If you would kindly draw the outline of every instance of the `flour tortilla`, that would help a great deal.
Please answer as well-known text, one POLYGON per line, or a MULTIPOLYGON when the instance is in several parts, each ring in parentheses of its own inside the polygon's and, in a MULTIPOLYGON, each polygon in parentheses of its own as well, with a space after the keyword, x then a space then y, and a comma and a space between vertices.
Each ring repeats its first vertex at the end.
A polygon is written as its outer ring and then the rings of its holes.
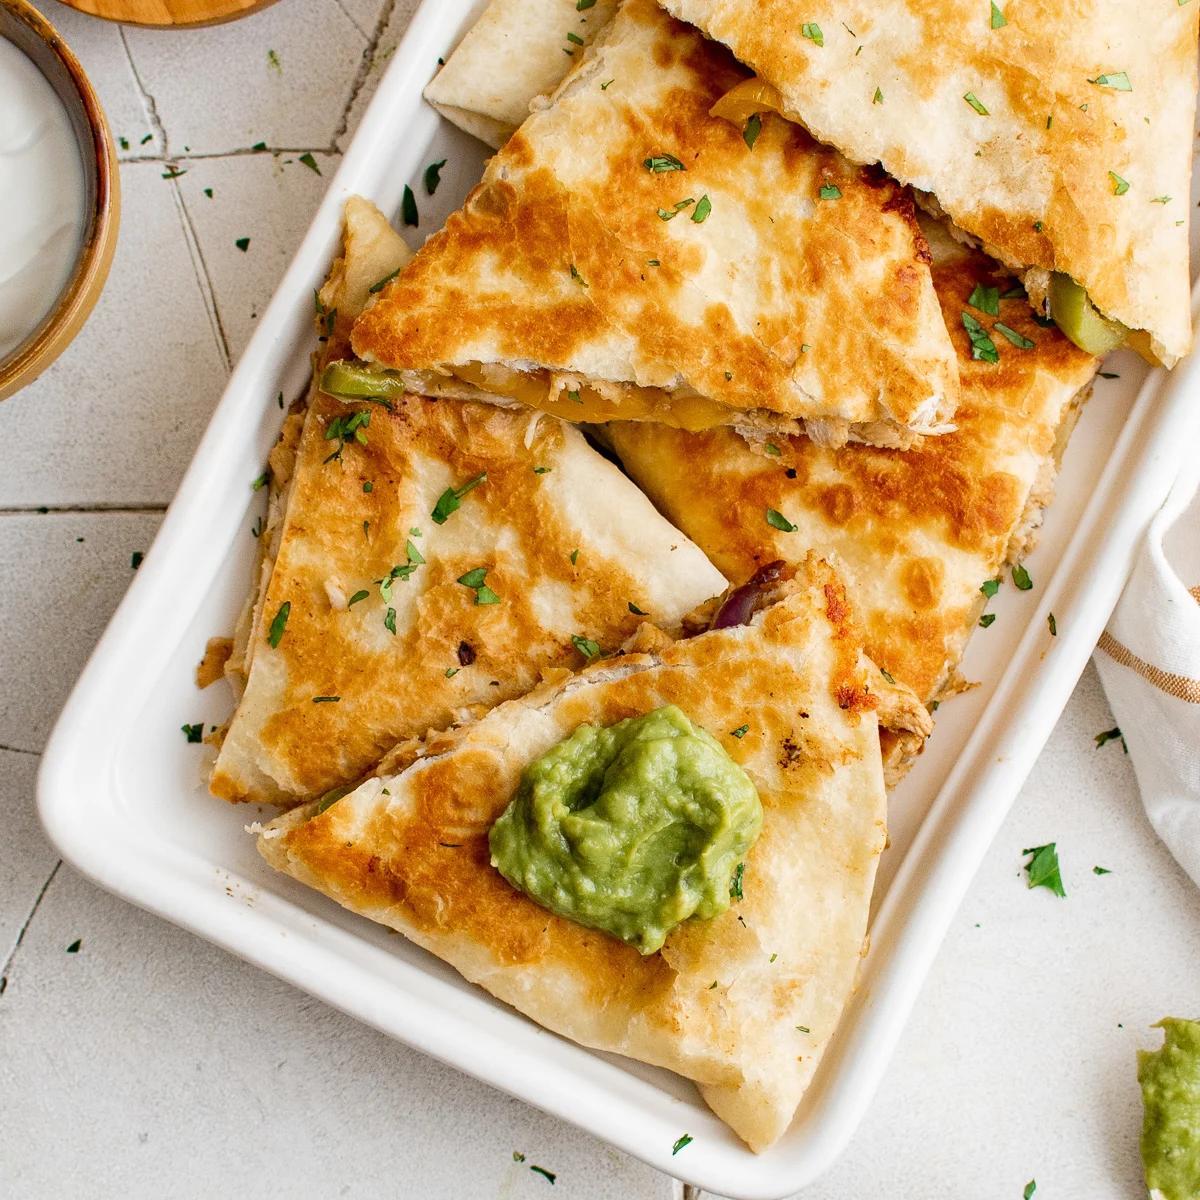
POLYGON ((494 709, 479 722, 430 740, 404 769, 372 779, 321 813, 312 804, 273 821, 260 836, 259 849, 268 862, 357 912, 396 929, 537 1022, 586 1046, 631 1056, 695 1079, 706 1101, 757 1152, 784 1133, 836 1027, 861 956, 876 865, 885 842, 886 806, 871 680, 879 675, 861 656, 860 638, 837 578, 825 564, 812 560, 752 624, 699 635, 649 653, 611 659, 494 709), (491 865, 486 833, 515 791, 522 769, 584 723, 604 726, 673 703, 712 734, 749 775, 763 800, 764 830, 746 858, 742 899, 713 921, 689 920, 672 931, 662 951, 645 957, 615 938, 551 914, 507 883, 491 865))
MULTIPOLYGON (((726 585, 696 547, 658 515, 629 479, 592 449, 577 430, 550 416, 488 405, 407 397, 388 409, 363 403, 348 406, 315 391, 306 410, 290 416, 276 454, 272 516, 260 537, 264 557, 227 671, 243 694, 223 738, 211 781, 212 792, 227 799, 289 804, 357 780, 397 742, 452 723, 530 690, 548 669, 583 665, 574 636, 614 651, 642 622, 630 604, 667 629, 677 628, 683 615, 726 585), (336 421, 358 411, 370 413, 365 445, 349 438, 334 461, 341 439, 330 436, 336 421), (430 516, 443 492, 487 473, 440 526, 430 516), (481 566, 499 604, 475 604, 477 591, 456 580, 481 566), (379 581, 411 560, 410 547, 423 559, 383 597, 379 581), (285 602, 289 613, 273 647, 272 626, 285 602)), ((340 306, 331 340, 335 349, 353 317, 353 306, 395 257, 385 221, 373 206, 348 214, 347 252, 323 294, 326 311, 340 306)))
POLYGON ((1191 347, 1188 265, 1189 202, 1197 83, 1197 27, 1200 5, 1163 0, 1088 0, 1075 4, 1004 0, 991 8, 984 0, 808 0, 802 9, 789 0, 663 0, 668 10, 719 40, 782 93, 781 110, 858 163, 880 163, 894 177, 934 196, 955 223, 1010 266, 1034 269, 1035 283, 1051 270, 1064 272, 1084 286, 1101 312, 1136 330, 1148 330, 1157 356, 1170 366, 1191 347), (976 112, 967 95, 988 111, 976 112))
POLYGON ((479 188, 356 322, 352 342, 359 357, 397 370, 411 391, 535 405, 570 420, 599 421, 622 415, 696 428, 718 424, 808 432, 832 445, 853 438, 898 445, 948 429, 958 395, 955 358, 933 290, 926 247, 907 192, 877 172, 855 168, 796 126, 768 114, 752 150, 730 123, 707 115, 716 99, 746 75, 725 50, 663 13, 651 0, 629 0, 545 109, 534 114, 490 162, 479 188))
POLYGON ((993 330, 995 319, 966 303, 977 283, 995 283, 1002 293, 1013 285, 994 261, 947 240, 934 243, 935 281, 958 347, 963 392, 955 432, 903 453, 862 446, 826 450, 803 438, 759 439, 753 446, 727 429, 692 434, 648 424, 614 423, 605 432, 626 469, 662 512, 693 538, 727 577, 739 583, 772 559, 797 559, 812 549, 834 561, 864 622, 866 651, 878 665, 930 705, 962 686, 957 667, 987 601, 979 589, 985 580, 1001 577, 1034 546, 1043 509, 1051 501, 1056 470, 1081 403, 1089 389, 1098 363, 1052 328, 1038 327, 1021 298, 1000 301, 1000 321, 1036 345, 1020 350, 993 330), (997 365, 974 359, 960 316, 965 309, 991 331, 1000 354, 997 365), (798 528, 788 533, 767 523, 769 508, 798 528))
POLYGON ((532 99, 555 89, 617 9, 617 0, 599 0, 580 11, 576 0, 493 0, 425 90, 424 98, 453 123, 497 150, 528 116, 532 99))

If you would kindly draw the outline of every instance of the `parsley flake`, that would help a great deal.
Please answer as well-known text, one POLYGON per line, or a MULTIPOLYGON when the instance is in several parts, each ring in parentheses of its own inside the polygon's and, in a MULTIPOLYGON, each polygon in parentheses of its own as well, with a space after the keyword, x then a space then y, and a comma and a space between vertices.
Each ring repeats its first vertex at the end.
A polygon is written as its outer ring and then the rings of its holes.
POLYGON ((589 285, 585 279, 581 276, 574 263, 570 263, 570 276, 583 287, 588 289, 589 285))
POLYGON ((371 494, 373 491, 373 481, 365 481, 362 486, 362 491, 366 494, 371 494))
POLYGON ((66 948, 66 952, 69 953, 75 954, 80 951, 82 943, 81 939, 76 939, 66 948))
POLYGON ((1160 197, 1152 198, 1151 202, 1153 203, 1168 204, 1172 199, 1172 197, 1164 195, 1160 197))
POLYGON ((583 401, 578 390, 568 390, 566 394, 568 398, 574 403, 583 404, 583 401))
POLYGON ((711 202, 705 193, 697 203, 695 209, 691 215, 691 220, 695 223, 703 223, 710 213, 712 208, 711 202))
POLYGON ((552 1186, 557 1178, 556 1174, 549 1171, 542 1167, 535 1165, 530 1165, 531 1172, 537 1173, 543 1176, 552 1186))
POLYGON ((667 154, 645 158, 643 165, 653 173, 662 173, 672 171, 683 171, 687 169, 677 157, 667 154))
POLYGON ((394 635, 396 634, 396 611, 393 607, 388 607, 384 619, 384 625, 387 630, 394 635))
POLYGON ((979 591, 989 598, 994 597, 997 593, 1001 582, 1000 578, 988 579, 980 586, 979 591))
POLYGON ((479 567, 471 570, 458 577, 457 582, 469 588, 476 589, 483 585, 489 568, 479 567))
POLYGON ((1057 636, 1057 629, 1055 615, 1051 612, 1047 614, 1047 621, 1049 632, 1051 636, 1057 636))
MULTIPOLYGON (((513 1150, 513 1160, 516 1162, 524 1162, 526 1157, 523 1153, 513 1150)), ((594 0, 591 1, 594 3, 594 0)))
POLYGON ((1116 90, 1129 92, 1133 91, 1127 72, 1123 71, 1115 73, 1102 74, 1087 81, 1091 83, 1116 90))
POLYGON ((996 29, 1001 28, 1007 25, 1007 21, 1003 13, 994 0, 992 0, 991 7, 991 28, 996 29))
POLYGON ((584 11, 593 7, 597 0, 577 0, 576 11, 584 11))
POLYGON ((369 287, 369 294, 376 294, 382 290, 386 285, 400 273, 401 268, 398 268, 369 287))
POLYGON ((773 963, 777 957, 777 953, 772 953, 769 958, 769 963, 773 963))
POLYGON ((206 187, 208 188, 203 189, 205 194, 207 198, 213 198, 213 189, 210 187, 206 187))
POLYGON ((1102 371, 1098 371, 1098 375, 1105 379, 1118 379, 1121 377, 1118 373, 1102 371))
POLYGON ((1114 188, 1113 195, 1123 195, 1129 191, 1130 187, 1130 183, 1111 170, 1108 173, 1113 181, 1114 188))
POLYGON ((964 310, 961 314, 962 323, 968 334, 972 347, 972 358, 976 360, 985 361, 993 364, 998 362, 998 353, 994 343, 986 330, 977 320, 964 310))
POLYGON ((1036 1190, 1036 1181, 1032 1178, 1025 1186, 1023 1193, 1023 1200, 1030 1200, 1036 1190))
POLYGON ((447 668, 444 674, 447 679, 451 678, 459 672, 459 668, 455 668, 447 668))
POLYGON ((811 1028, 799 1025, 795 1027, 798 1031, 807 1034, 811 1034, 811 1028))
POLYGON ((667 210, 659 207, 656 211, 659 218, 664 221, 669 221, 679 214, 677 209, 667 210))
POLYGON ((541 466, 533 468, 534 473, 539 475, 548 473, 553 469, 541 466))
POLYGON ((1055 842, 1038 847, 1025 849, 1020 853, 1032 856, 1024 866, 1028 879, 1028 888, 1045 887, 1064 899, 1066 895, 1062 882, 1055 842))
POLYGON ((144 552, 138 551, 132 552, 130 565, 131 569, 136 570, 138 569, 144 560, 144 552))
POLYGON ((483 585, 477 591, 475 601, 476 606, 499 604, 501 599, 489 586, 483 585))
POLYGON ((277 648, 285 631, 290 612, 290 601, 285 601, 279 609, 269 628, 268 643, 272 649, 277 648))
POLYGON ((803 37, 811 41, 819 47, 824 47, 824 41, 823 33, 819 25, 815 23, 806 23, 802 25, 801 32, 803 37))
POLYGON ((235 244, 238 249, 244 253, 249 251, 248 249, 250 242, 250 237, 243 237, 235 240, 235 244))
POLYGON ((579 549, 575 549, 570 555, 570 560, 573 566, 576 565, 580 552, 579 549))
POLYGON ((364 446, 369 443, 364 429, 370 426, 370 410, 358 410, 352 413, 339 415, 330 422, 325 434, 325 441, 338 440, 338 445, 333 452, 323 460, 322 466, 332 461, 340 461, 347 442, 356 441, 364 446))
POLYGON ((572 42, 574 45, 583 46, 585 41, 576 34, 572 32, 568 32, 566 36, 568 41, 572 42))
POLYGON ((307 167, 319 176, 322 174, 318 165, 313 156, 310 152, 306 152, 299 156, 298 161, 307 167))
POLYGON ((778 511, 771 508, 767 508, 766 513, 766 521, 770 526, 783 532, 791 533, 796 531, 798 526, 792 523, 778 511))
POLYGON ((1000 322, 996 322, 993 328, 1008 340, 1011 344, 1020 349, 1027 350, 1035 347, 1035 343, 1017 331, 1000 322))
POLYGON ((773 456, 781 456, 782 452, 779 447, 772 443, 766 443, 764 447, 766 453, 773 456))
POLYGON ((672 1150, 672 1155, 675 1155, 694 1140, 690 1135, 684 1133, 674 1144, 672 1150))
POLYGON ((347 603, 347 608, 351 607, 355 604, 369 597, 369 592, 366 590, 359 590, 350 597, 347 603))
POLYGON ((419 223, 419 216, 415 196, 410 186, 406 184, 403 193, 401 209, 403 223, 407 226, 417 227, 419 223))
POLYGON ((753 150, 756 141, 761 131, 761 116, 756 113, 751 115, 743 131, 742 138, 749 149, 753 150))
POLYGON ((427 195, 433 196, 440 184, 440 171, 446 164, 447 160, 443 159, 429 165, 424 172, 423 181, 427 195))
POLYGON ((877 85, 872 102, 874 104, 881 104, 885 101, 881 89, 877 85))
POLYGON ((884 669, 880 668, 880 674, 889 684, 894 685, 896 681, 892 675, 884 669))
POLYGON ((271 474, 268 470, 251 482, 251 486, 254 491, 261 490, 270 480, 271 474))
POLYGON ((732 731, 730 735, 739 739, 743 738, 749 730, 749 725, 746 724, 732 731))
POLYGON ((323 703, 340 702, 340 696, 334 695, 312 697, 312 703, 323 703))
POLYGON ((186 169, 181 169, 173 167, 162 173, 162 178, 169 180, 177 178, 187 173, 186 169))
POLYGON ((1096 876, 1112 873, 1111 870, 1098 866, 1093 866, 1093 874, 1098 875, 1096 876))
POLYGON ((995 287, 987 287, 978 282, 968 299, 968 304, 993 317, 999 317, 999 289, 995 287))
POLYGON ((193 724, 185 724, 181 726, 181 730, 185 736, 187 743, 192 744, 197 744, 202 742, 203 727, 203 722, 193 724))
POLYGON ((744 869, 745 865, 744 862, 739 862, 733 874, 729 891, 730 897, 735 900, 740 901, 744 900, 743 889, 744 869))
POLYGON ((628 609, 631 614, 642 616, 646 616, 649 614, 632 602, 628 602, 628 609))
POLYGON ((1032 580, 1024 566, 1020 564, 1015 564, 1012 569, 1012 579, 1014 584, 1019 590, 1026 591, 1030 590, 1033 586, 1032 580))
POLYGON ((964 95, 963 99, 980 115, 990 115, 989 111, 980 100, 976 97, 974 93, 970 91, 964 95))
POLYGON ((430 516, 436 524, 444 524, 450 515, 459 509, 462 499, 474 488, 487 479, 486 470, 457 488, 450 487, 439 498, 430 516))
POLYGON ((579 652, 588 660, 599 656, 600 652, 600 647, 597 642, 579 635, 573 635, 571 641, 579 652))
POLYGON ((990 613, 984 613, 979 619, 978 625, 982 628, 988 628, 996 621, 996 614, 990 613))
POLYGON ((615 79, 611 79, 600 85, 600 90, 606 90, 609 85, 615 81, 615 79))
POLYGON ((834 200, 842 198, 842 194, 839 188, 835 185, 826 182, 820 187, 819 192, 820 198, 824 200, 834 200))
POLYGON ((1110 741, 1120 740, 1126 753, 1128 753, 1127 746, 1121 730, 1118 726, 1109 730, 1104 731, 1094 736, 1094 740, 1097 748, 1102 747, 1110 741))

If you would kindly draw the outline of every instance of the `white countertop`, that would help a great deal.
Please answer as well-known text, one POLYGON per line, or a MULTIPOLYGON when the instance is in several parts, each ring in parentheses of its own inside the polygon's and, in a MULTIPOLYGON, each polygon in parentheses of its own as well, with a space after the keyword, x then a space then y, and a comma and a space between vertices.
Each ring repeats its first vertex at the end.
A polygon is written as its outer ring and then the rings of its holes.
MULTIPOLYGON (((123 149, 121 238, 108 287, 84 333, 41 379, 0 406, 0 903, 0 1196, 13 1197, 397 1196, 436 1200, 493 1196, 673 1200, 682 1186, 582 1133, 396 1043, 177 928, 101 892, 56 859, 33 812, 38 757, 58 711, 131 576, 131 553, 147 548, 230 371, 293 253, 415 0, 287 0, 236 23, 183 33, 117 27, 38 0, 92 76, 123 149), (297 161, 309 150, 323 175, 297 161), (187 172, 166 180, 167 162, 187 172), (557 1175, 551 1185, 530 1163, 557 1175)), ((837 1165, 803 1197, 1017 1200, 1031 1178, 1040 1199, 1142 1197, 1134 1048, 1158 1044, 1152 1021, 1200 1011, 1200 895, 1150 831, 1119 741, 1097 749, 1092 737, 1114 723, 1090 666, 959 912, 868 1117, 837 1165), (1021 848, 1057 840, 1068 899, 1024 887, 1021 848)))

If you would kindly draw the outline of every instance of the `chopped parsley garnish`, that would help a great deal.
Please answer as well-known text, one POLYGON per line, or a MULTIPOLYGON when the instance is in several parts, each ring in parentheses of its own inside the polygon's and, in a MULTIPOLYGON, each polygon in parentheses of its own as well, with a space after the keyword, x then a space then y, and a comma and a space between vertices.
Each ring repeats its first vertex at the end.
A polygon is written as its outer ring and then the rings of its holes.
POLYGON ((753 150, 756 141, 761 131, 761 116, 756 113, 751 115, 743 131, 743 139, 748 148, 753 150))
POLYGON ((797 1025, 799 1026, 794 1027, 799 1031, 806 1034, 810 1034, 811 1032, 810 1028, 808 1027, 797 1025))
POLYGON ((994 343, 986 330, 977 320, 964 310, 961 314, 962 323, 968 334, 972 347, 972 359, 994 363, 998 362, 998 353, 994 343))
POLYGON ((140 145, 144 145, 152 139, 152 134, 149 133, 140 140, 140 145))
POLYGON ((369 444, 364 429, 370 425, 370 410, 359 410, 352 413, 337 416, 330 423, 325 434, 325 441, 338 440, 338 445, 334 451, 323 460, 322 466, 334 460, 340 461, 347 442, 352 440, 364 445, 369 444))
POLYGON ((192 744, 198 744, 202 742, 203 728, 203 722, 193 724, 185 724, 181 726, 181 730, 185 736, 187 743, 192 744))
POLYGON ((1036 1181, 1032 1178, 1025 1186, 1023 1193, 1023 1200, 1030 1200, 1036 1190, 1036 1181))
POLYGON ((235 240, 235 244, 238 249, 244 253, 249 251, 248 249, 250 242, 250 237, 243 237, 235 240))
POLYGON ((340 702, 340 696, 334 695, 328 695, 326 696, 319 696, 313 697, 312 702, 315 703, 325 703, 340 702))
POLYGON ((1088 81, 1088 82, 1120 91, 1132 92, 1132 87, 1127 72, 1123 71, 1114 73, 1102 74, 1088 81))
POLYGON ((629 612, 635 615, 645 616, 649 614, 632 602, 628 602, 628 608, 629 612))
POLYGON ((1064 899, 1066 895, 1062 882, 1055 842, 1038 847, 1025 849, 1020 853, 1032 856, 1024 866, 1028 879, 1028 888, 1045 887, 1064 899))
POLYGON ((1043 222, 1039 220, 1034 223, 1033 226, 1034 230, 1040 234, 1043 229, 1043 222))
POLYGON ((996 322, 993 328, 1003 336, 1015 347, 1025 350, 1035 348, 1035 343, 1017 331, 1002 323, 996 322))
POLYGON ((1124 748, 1126 753, 1128 753, 1124 738, 1121 730, 1118 726, 1108 730, 1093 736, 1097 749, 1111 741, 1120 740, 1124 748))
POLYGON ((1007 23, 1005 16, 994 0, 992 0, 991 7, 991 28, 996 29, 1004 27, 1007 23))
POLYGON ((823 33, 819 25, 815 23, 803 23, 801 30, 802 36, 811 41, 819 47, 824 47, 824 42, 823 33))
POLYGON ((744 898, 743 893, 744 862, 739 862, 735 870, 732 879, 729 891, 730 898, 741 902, 744 898))
POLYGON ((686 1134, 678 1139, 674 1144, 672 1150, 672 1155, 675 1155, 694 1140, 690 1135, 686 1134))
POLYGON ((659 218, 664 221, 669 221, 678 215, 678 210, 667 210, 659 207, 656 211, 659 218))
POLYGON ((579 549, 575 549, 569 556, 572 565, 576 564, 580 553, 579 549))
POLYGON ((1027 298, 1027 292, 1023 283, 1016 281, 1008 290, 1000 294, 999 299, 1002 300, 1027 298))
POLYGON ((576 11, 584 11, 593 7, 597 0, 577 0, 576 11))
POLYGON ((144 552, 140 551, 132 552, 130 565, 132 570, 137 570, 144 560, 144 552))
POLYGON ((980 100, 976 97, 974 93, 970 91, 964 95, 963 99, 980 115, 990 115, 989 111, 980 100))
POLYGON ((600 655, 600 647, 597 642, 579 635, 573 635, 571 640, 575 647, 586 659, 590 660, 600 655))
POLYGON ((376 294, 382 290, 386 285, 400 273, 401 268, 398 268, 369 287, 369 294, 376 294))
POLYGON ((81 939, 76 939, 66 948, 66 952, 74 954, 80 951, 82 943, 81 939))
POLYGON ((1012 580, 1014 584, 1019 590, 1026 591, 1030 590, 1033 586, 1032 581, 1027 571, 1024 566, 1020 564, 1015 564, 1012 569, 1012 580))
POLYGON ((1160 197, 1152 198, 1151 202, 1163 204, 1169 203, 1173 197, 1164 195, 1160 197))
POLYGON ((714 980, 709 986, 708 990, 712 990, 716 989, 718 985, 718 981, 714 980))
POLYGON ((672 171, 683 171, 687 169, 677 157, 667 154, 645 158, 643 166, 654 173, 662 173, 672 171))
POLYGON ((712 208, 711 202, 705 193, 697 203, 695 209, 691 215, 691 220, 695 223, 703 223, 710 213, 712 208))
POLYGON ((539 475, 541 474, 548 473, 552 470, 550 468, 539 466, 533 468, 534 473, 539 475))
POLYGON ((1093 866, 1093 873, 1097 876, 1112 873, 1111 870, 1098 866, 1093 866))
POLYGON ((347 608, 369 597, 369 592, 366 590, 359 590, 350 597, 347 603, 347 608))
POLYGON ((423 535, 418 527, 411 527, 409 531, 410 536, 416 537, 420 537, 423 535))
POLYGON ((445 672, 445 677, 449 679, 458 673, 459 668, 455 668, 447 668, 445 672))
POLYGON ((996 621, 996 614, 990 613, 984 613, 979 619, 978 625, 982 628, 988 628, 996 621))
POLYGON ((769 963, 773 963, 777 957, 777 953, 772 953, 769 958, 769 963))
POLYGON ((1047 614, 1047 618, 1048 628, 1051 636, 1057 636, 1057 629, 1055 615, 1052 612, 1047 614))
POLYGON ((415 196, 410 186, 406 184, 403 192, 401 210, 403 223, 407 226, 417 227, 419 223, 419 216, 415 196))
POLYGON ((566 394, 568 398, 573 402, 581 404, 584 402, 583 401, 578 390, 568 390, 566 394))
POLYGON ((373 481, 365 481, 362 486, 362 490, 365 494, 369 494, 373 492, 373 481))
POLYGON ((1052 128, 1053 114, 1047 115, 1046 128, 1048 131, 1052 128))
POLYGON ((266 152, 268 148, 265 141, 259 141, 252 146, 252 151, 257 152, 266 152))
POLYGON ((172 167, 162 174, 162 178, 168 180, 177 178, 187 173, 186 169, 181 169, 172 167))
POLYGON ((406 543, 406 550, 410 564, 417 565, 425 564, 426 561, 410 539, 406 543))
POLYGON ((731 731, 731 736, 742 739, 749 730, 749 725, 745 724, 737 729, 731 731))
POLYGON ((889 672, 881 668, 880 669, 880 675, 890 684, 895 686, 895 679, 889 672))
POLYGON ((1098 371, 1098 375, 1103 378, 1108 379, 1118 379, 1121 377, 1118 373, 1102 371, 1098 371))
POLYGON ((583 39, 573 32, 568 32, 566 36, 569 41, 576 45, 582 46, 584 43, 583 39))
POLYGON ((396 634, 396 612, 394 608, 388 606, 384 620, 384 625, 387 630, 394 635, 396 634))
POLYGON ((312 154, 308 151, 299 156, 298 161, 307 167, 319 176, 321 175, 320 169, 312 154))
POLYGON ((255 491, 261 490, 270 480, 271 475, 270 470, 262 474, 251 483, 251 487, 255 491))
POLYGON ((835 185, 826 182, 820 187, 819 192, 820 198, 824 200, 834 200, 842 198, 842 194, 839 188, 835 185))
POLYGON ((530 1165, 531 1172, 537 1173, 543 1176, 552 1186, 557 1178, 556 1174, 536 1165, 530 1165))
POLYGON ((1124 195, 1130 188, 1130 183, 1111 170, 1108 173, 1113 181, 1114 188, 1113 195, 1124 195))
POLYGON ((463 497, 475 487, 486 480, 487 476, 486 470, 457 488, 452 487, 447 489, 439 498, 431 514, 432 519, 439 525, 444 524, 450 515, 459 509, 463 497))
POLYGON ((874 104, 881 104, 885 101, 881 89, 877 85, 872 102, 874 104))
POLYGON ((782 452, 779 447, 772 443, 766 443, 764 449, 767 454, 775 456, 781 456, 782 452))
POLYGON ((796 531, 798 526, 792 523, 778 511, 771 508, 767 508, 766 513, 766 522, 772 527, 781 531, 790 533, 796 531))
MULTIPOLYGON (((518 1151, 513 1151, 513 1160, 516 1162, 524 1162, 526 1157, 524 1154, 518 1151)), ((595 0, 591 0, 592 4, 595 0)))
POLYGON ((606 90, 609 85, 613 82, 615 82, 615 79, 611 79, 600 85, 601 90, 606 90))
POLYGON ((500 603, 500 598, 484 581, 488 573, 488 568, 480 567, 470 570, 458 578, 457 582, 476 591, 474 605, 479 606, 500 603))
POLYGON ((429 165, 424 172, 423 180, 426 193, 430 196, 434 195, 440 183, 440 171, 446 164, 447 160, 443 159, 429 165))
POLYGON ((587 288, 589 285, 579 272, 574 263, 570 263, 570 271, 571 277, 579 283, 582 287, 587 288))
POLYGON ((290 611, 290 601, 285 601, 279 609, 270 626, 268 634, 268 643, 273 649, 278 647, 285 631, 290 611))
POLYGON ((129 150, 129 143, 127 139, 123 136, 119 136, 118 139, 121 149, 125 150, 129 150))
POLYGON ((325 337, 327 339, 332 336, 335 327, 338 310, 336 306, 327 312, 324 323, 325 337))
POLYGON ((979 590, 987 597, 991 598, 997 594, 1001 582, 1000 578, 988 579, 980 586, 979 590))
POLYGON ((209 198, 213 198, 213 189, 210 187, 206 187, 208 188, 203 189, 205 195, 209 198))
POLYGON ((987 287, 978 282, 968 299, 968 304, 993 317, 999 317, 999 289, 995 287, 987 287))

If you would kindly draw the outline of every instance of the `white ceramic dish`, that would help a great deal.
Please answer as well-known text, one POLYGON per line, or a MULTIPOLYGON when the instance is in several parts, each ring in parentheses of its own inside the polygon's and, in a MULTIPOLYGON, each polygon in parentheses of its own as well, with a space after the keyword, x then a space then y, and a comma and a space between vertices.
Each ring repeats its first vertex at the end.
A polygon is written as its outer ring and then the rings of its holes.
POLYGON ((790 1131, 772 1151, 755 1157, 704 1106, 690 1083, 668 1073, 586 1050, 548 1033, 464 981, 437 959, 265 867, 243 825, 265 814, 212 801, 201 782, 201 749, 184 743, 179 726, 201 719, 214 724, 228 716, 229 698, 220 686, 198 693, 192 675, 208 635, 230 630, 249 580, 254 545, 249 531, 263 501, 251 491, 282 420, 274 398, 304 389, 312 340, 311 297, 336 249, 343 199, 358 191, 396 213, 405 182, 411 183, 423 209, 420 236, 435 230, 478 178, 485 150, 446 124, 420 100, 421 88, 475 15, 476 0, 426 0, 397 52, 311 228, 232 378, 152 549, 63 712, 44 756, 39 782, 41 819, 66 858, 102 886, 229 949, 405 1042, 607 1139, 638 1157, 709 1191, 750 1200, 783 1197, 817 1176, 845 1145, 869 1102, 922 981, 971 878, 1065 704, 1123 585, 1137 538, 1162 500, 1200 426, 1200 359, 1187 360, 1169 377, 1122 353, 1107 363, 1122 378, 1099 382, 1071 443, 1039 548, 1027 563, 1035 585, 1027 594, 1006 586, 991 606, 999 619, 973 639, 964 668, 982 686, 944 706, 927 751, 891 802, 891 845, 881 865, 867 958, 859 987, 790 1131), (434 202, 416 184, 428 161, 450 159, 434 202), (674 1157, 671 1148, 685 1132, 695 1139, 674 1157), (1048 612, 1056 614, 1057 638, 1048 631, 1048 612))

